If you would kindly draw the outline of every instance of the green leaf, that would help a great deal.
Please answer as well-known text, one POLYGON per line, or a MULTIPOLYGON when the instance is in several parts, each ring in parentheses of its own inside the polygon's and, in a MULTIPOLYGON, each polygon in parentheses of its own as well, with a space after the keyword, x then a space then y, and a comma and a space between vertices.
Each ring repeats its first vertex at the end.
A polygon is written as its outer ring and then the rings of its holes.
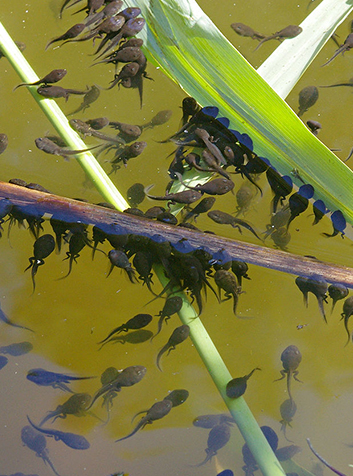
MULTIPOLYGON (((284 175, 288 175, 296 167, 305 181, 311 183, 315 189, 315 197, 323 199, 327 207, 333 211, 340 208, 349 223, 353 224, 353 172, 342 162, 312 134, 290 108, 249 64, 221 33, 193 0, 139 0, 138 4, 147 22, 148 30, 142 36, 146 42, 149 56, 170 77, 202 105, 213 105, 219 107, 220 113, 230 119, 232 127, 250 135, 254 143, 254 150, 257 154, 268 158, 274 166, 284 175)), ((322 16, 318 17, 318 22, 310 26, 309 37, 315 32, 314 38, 323 35, 324 41, 313 43, 309 63, 334 29, 352 9, 352 3, 345 0, 323 0, 326 5, 335 4, 336 21, 330 16, 330 29, 326 22, 320 23, 322 16)), ((296 38, 283 41, 291 43, 295 46, 304 32, 296 38)))

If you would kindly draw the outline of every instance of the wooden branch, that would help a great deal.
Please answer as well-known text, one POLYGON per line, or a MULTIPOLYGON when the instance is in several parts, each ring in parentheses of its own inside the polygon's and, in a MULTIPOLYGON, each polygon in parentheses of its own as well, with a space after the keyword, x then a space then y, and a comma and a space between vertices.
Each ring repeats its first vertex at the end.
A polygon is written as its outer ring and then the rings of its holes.
POLYGON ((195 247, 206 246, 213 254, 223 248, 228 252, 233 259, 242 260, 248 263, 292 274, 309 277, 319 275, 330 283, 340 283, 353 288, 353 269, 332 264, 274 249, 246 243, 231 239, 174 226, 144 218, 138 217, 95 205, 29 189, 0 181, 0 199, 8 198, 15 205, 19 206, 23 212, 37 216, 53 217, 69 223, 78 222, 97 226, 108 234, 134 234, 147 236, 153 239, 154 235, 159 235, 173 244, 182 239, 187 239, 191 246, 195 247))

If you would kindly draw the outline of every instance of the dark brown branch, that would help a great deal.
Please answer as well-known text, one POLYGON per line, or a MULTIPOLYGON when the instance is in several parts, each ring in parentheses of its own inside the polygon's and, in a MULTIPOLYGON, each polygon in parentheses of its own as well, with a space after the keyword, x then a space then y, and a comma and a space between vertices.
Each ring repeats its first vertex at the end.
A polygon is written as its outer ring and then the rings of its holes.
POLYGON ((173 226, 123 213, 106 208, 58 196, 44 193, 11 184, 0 182, 0 199, 7 198, 15 205, 19 206, 26 213, 38 216, 46 215, 67 222, 81 222, 92 225, 96 225, 108 234, 133 234, 149 236, 159 235, 174 244, 181 239, 187 239, 191 245, 198 249, 201 245, 209 248, 211 252, 215 252, 222 248, 226 249, 233 259, 242 260, 248 263, 284 272, 308 277, 318 275, 324 278, 330 283, 334 282, 343 284, 349 287, 353 287, 353 269, 323 262, 281 251, 246 243, 212 234, 202 233, 187 229, 173 226))

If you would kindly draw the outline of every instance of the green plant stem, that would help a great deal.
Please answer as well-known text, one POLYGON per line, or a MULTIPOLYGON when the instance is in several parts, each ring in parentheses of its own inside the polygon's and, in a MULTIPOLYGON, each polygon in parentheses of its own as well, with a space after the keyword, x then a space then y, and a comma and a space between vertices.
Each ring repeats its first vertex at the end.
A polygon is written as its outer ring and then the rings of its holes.
MULTIPOLYGON (((250 410, 243 397, 232 399, 228 398, 226 394, 226 385, 233 378, 228 370, 219 353, 198 316, 195 310, 189 302, 184 293, 173 293, 171 294, 181 296, 183 302, 183 306, 179 314, 181 321, 190 327, 190 336, 194 345, 211 377, 222 397, 259 466, 264 476, 284 476, 285 473, 264 436, 256 420, 250 410)), ((154 269, 162 285, 165 286, 169 281, 165 276, 163 268, 159 265, 155 265, 154 269)))
MULTIPOLYGON (((111 203, 119 210, 124 210, 129 206, 123 197, 116 188, 91 152, 84 152, 75 157, 87 175, 92 181, 97 189, 105 199, 111 203)), ((79 150, 87 148, 86 144, 82 141, 78 134, 71 128, 66 117, 54 100, 42 98, 36 91, 37 87, 31 86, 28 89, 51 123, 58 133, 71 148, 79 150)), ((34 82, 39 80, 39 78, 24 57, 0 21, 0 48, 20 77, 23 82, 29 83, 34 82)))
MULTIPOLYGON (((202 324, 195 311, 184 294, 180 293, 184 304, 179 314, 183 323, 190 325, 193 342, 212 378, 236 422, 242 434, 265 476, 281 476, 285 474, 249 409, 242 397, 236 400, 229 400, 225 393, 226 384, 232 378, 211 339, 202 324)), ((116 189, 90 152, 78 155, 77 159, 104 198, 112 203, 120 210, 127 208, 128 206, 124 199, 116 189)), ((31 93, 61 137, 73 148, 86 148, 85 144, 69 126, 67 119, 54 101, 41 98, 36 92, 36 88, 28 87, 31 93)), ((25 59, 1 23, 0 24, 0 48, 24 82, 33 82, 39 79, 25 59)), ((162 269, 156 267, 158 276, 163 286, 168 282, 162 269)))

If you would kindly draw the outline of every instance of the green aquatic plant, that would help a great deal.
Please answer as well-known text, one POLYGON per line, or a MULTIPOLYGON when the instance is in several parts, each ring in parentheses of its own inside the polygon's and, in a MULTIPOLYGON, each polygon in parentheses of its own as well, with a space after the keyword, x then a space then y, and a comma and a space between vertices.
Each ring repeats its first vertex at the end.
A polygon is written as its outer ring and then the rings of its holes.
MULTIPOLYGON (((223 35, 205 14, 194 0, 140 0, 139 5, 149 28, 139 34, 145 40, 147 57, 159 66, 163 72, 176 82, 202 106, 214 105, 218 107, 222 116, 228 117, 232 128, 248 134, 254 142, 254 151, 260 156, 267 157, 282 175, 289 175, 293 169, 298 169, 302 178, 315 187, 315 198, 321 198, 330 210, 341 210, 349 223, 353 224, 353 172, 308 130, 297 116, 283 100, 316 56, 337 27, 353 9, 352 1, 340 0, 324 0, 302 23, 303 32, 295 38, 286 40, 256 72, 251 66, 223 35)), ((186 183, 196 184, 204 176, 188 174, 186 183)), ((133 4, 133 0, 128 0, 129 7, 133 4)))

